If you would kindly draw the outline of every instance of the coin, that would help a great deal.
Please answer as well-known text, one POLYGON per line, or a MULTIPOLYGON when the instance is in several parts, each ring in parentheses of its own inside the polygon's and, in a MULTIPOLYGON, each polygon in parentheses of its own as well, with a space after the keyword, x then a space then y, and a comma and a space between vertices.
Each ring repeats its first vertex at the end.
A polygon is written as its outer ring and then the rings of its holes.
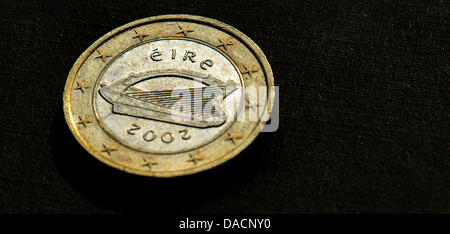
POLYGON ((133 174, 157 177, 169 177, 186 175, 202 171, 219 165, 232 158, 248 146, 261 131, 272 109, 274 97, 274 83, 273 76, 269 63, 261 50, 252 40, 236 29, 219 21, 204 17, 188 15, 164 15, 138 20, 117 28, 103 36, 89 47, 77 60, 69 73, 63 94, 65 119, 75 138, 91 155, 110 166, 133 174))

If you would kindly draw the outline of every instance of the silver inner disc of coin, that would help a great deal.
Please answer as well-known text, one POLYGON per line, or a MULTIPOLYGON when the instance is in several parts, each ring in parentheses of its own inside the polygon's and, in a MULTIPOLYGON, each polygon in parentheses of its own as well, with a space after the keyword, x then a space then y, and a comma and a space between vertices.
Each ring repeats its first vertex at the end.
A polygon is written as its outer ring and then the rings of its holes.
POLYGON ((117 141, 126 146, 139 151, 160 154, 170 154, 192 150, 213 141, 232 125, 244 102, 243 83, 239 70, 232 60, 218 49, 204 42, 187 38, 159 38, 159 39, 147 41, 132 47, 113 58, 100 74, 95 84, 93 103, 97 119, 104 130, 117 141))

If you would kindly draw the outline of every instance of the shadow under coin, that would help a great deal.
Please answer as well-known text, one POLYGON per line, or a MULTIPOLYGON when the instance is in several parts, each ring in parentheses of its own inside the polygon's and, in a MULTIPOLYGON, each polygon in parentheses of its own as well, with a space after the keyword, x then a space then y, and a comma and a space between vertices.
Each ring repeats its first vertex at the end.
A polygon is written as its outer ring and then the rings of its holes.
POLYGON ((226 193, 231 193, 240 187, 244 186, 245 182, 252 173, 254 167, 252 161, 255 160, 256 154, 250 154, 252 145, 241 153, 241 155, 218 167, 193 175, 171 178, 154 178, 134 175, 110 167, 100 162, 81 147, 68 128, 62 111, 58 108, 54 115, 50 138, 53 157, 55 165, 60 174, 67 183, 84 197, 99 206, 121 212, 133 213, 148 212, 156 213, 203 212, 216 213, 220 210, 206 210, 200 206, 210 201, 220 199, 226 193))

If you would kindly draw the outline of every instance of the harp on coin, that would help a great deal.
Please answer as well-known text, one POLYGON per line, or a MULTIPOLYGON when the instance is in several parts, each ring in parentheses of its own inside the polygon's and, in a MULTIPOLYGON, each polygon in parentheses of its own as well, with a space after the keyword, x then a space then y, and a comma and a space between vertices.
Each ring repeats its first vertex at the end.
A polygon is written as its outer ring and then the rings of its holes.
POLYGON ((167 71, 159 71, 142 74, 131 74, 125 77, 117 79, 112 83, 108 85, 101 85, 99 91, 102 97, 112 104, 112 110, 114 113, 149 119, 202 128, 221 126, 226 120, 225 111, 222 105, 222 101, 238 88, 232 80, 224 82, 214 77, 188 71, 179 71, 169 70, 167 71), (157 90, 147 91, 139 89, 133 86, 142 81, 163 77, 173 77, 190 80, 204 84, 204 87, 170 90, 157 90))

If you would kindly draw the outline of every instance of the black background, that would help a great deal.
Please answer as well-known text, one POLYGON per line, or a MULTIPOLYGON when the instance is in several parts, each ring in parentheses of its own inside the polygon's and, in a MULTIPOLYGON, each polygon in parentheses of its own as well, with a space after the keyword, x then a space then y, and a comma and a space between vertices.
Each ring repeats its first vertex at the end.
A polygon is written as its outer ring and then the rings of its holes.
POLYGON ((449 170, 450 165, 448 124, 449 112, 449 4, 445 1, 377 1, 287 1, 166 1, 35 1, 1 0, 0 5, 0 80, 1 141, 0 160, 0 212, 5 213, 195 213, 385 213, 426 212, 441 213, 450 211, 449 170), (72 136, 64 120, 62 105, 62 92, 69 70, 80 54, 105 33, 131 21, 151 16, 175 13, 183 13, 207 16, 236 27, 255 41, 265 53, 273 69, 276 84, 280 86, 280 127, 276 133, 263 133, 239 156, 216 168, 196 175, 170 179, 157 179, 135 176, 107 167, 85 152, 72 136))

